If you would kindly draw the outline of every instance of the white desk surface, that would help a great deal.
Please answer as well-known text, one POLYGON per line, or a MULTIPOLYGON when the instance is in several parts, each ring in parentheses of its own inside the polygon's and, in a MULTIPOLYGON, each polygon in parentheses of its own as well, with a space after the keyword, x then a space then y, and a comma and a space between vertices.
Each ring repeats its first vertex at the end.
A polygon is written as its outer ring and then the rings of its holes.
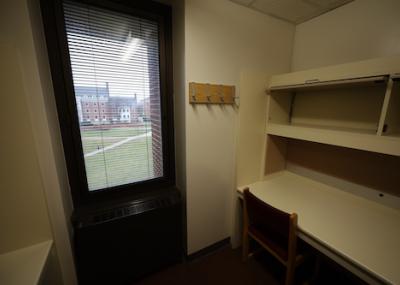
POLYGON ((41 275, 46 263, 52 245, 52 241, 47 241, 42 243, 37 244, 0 255, 0 284, 9 285, 35 285, 39 283, 41 275))
POLYGON ((287 171, 283 171, 268 176, 266 180, 238 188, 238 192, 242 192, 245 187, 249 187, 251 192, 262 200, 285 212, 298 214, 298 230, 311 237, 330 249, 340 254, 370 273, 389 283, 400 284, 400 211, 394 209, 307 178, 287 171))

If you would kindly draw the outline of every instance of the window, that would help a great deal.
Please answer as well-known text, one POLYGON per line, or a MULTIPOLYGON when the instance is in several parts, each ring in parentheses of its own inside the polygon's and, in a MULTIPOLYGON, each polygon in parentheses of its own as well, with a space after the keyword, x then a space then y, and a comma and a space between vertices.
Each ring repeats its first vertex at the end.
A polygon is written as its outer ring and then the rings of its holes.
POLYGON ((63 23, 64 29, 61 34, 57 29, 59 50, 52 36, 59 25, 45 25, 47 42, 49 51, 67 54, 67 57, 50 57, 54 85, 64 144, 74 202, 89 203, 93 200, 101 199, 134 191, 143 191, 174 185, 174 178, 171 76, 170 8, 164 5, 147 1, 134 1, 127 6, 107 4, 107 8, 93 5, 84 4, 79 1, 42 0, 42 7, 44 22, 52 20, 63 23), (107 110, 113 120, 106 120, 106 116, 94 116, 95 120, 90 122, 84 121, 77 106, 81 105, 83 100, 89 100, 93 106, 106 106, 99 111, 93 107, 92 111, 101 115, 107 110), (141 113, 150 120, 137 120, 133 114, 141 113), (64 65, 63 76, 59 76, 59 63, 60 59, 64 65), (72 131, 68 125, 67 121, 72 121, 72 131), (58 5, 59 9, 50 8, 54 5, 58 5), (87 93, 90 99, 84 99, 87 93))

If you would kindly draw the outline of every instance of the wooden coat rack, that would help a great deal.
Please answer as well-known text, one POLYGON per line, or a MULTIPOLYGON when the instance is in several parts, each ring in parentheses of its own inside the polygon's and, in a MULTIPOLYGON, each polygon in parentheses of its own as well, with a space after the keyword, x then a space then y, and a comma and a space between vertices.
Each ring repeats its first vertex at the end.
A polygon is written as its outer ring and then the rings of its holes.
POLYGON ((235 86, 209 84, 190 82, 189 85, 189 102, 192 104, 235 104, 235 86))

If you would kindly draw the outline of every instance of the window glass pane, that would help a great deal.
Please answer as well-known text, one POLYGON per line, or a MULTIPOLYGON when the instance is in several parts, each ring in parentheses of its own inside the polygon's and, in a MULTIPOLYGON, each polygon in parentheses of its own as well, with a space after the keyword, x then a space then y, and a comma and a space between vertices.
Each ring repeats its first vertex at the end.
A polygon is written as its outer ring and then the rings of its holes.
POLYGON ((79 120, 88 186, 91 191, 150 179, 163 176, 160 100, 158 26, 156 22, 72 2, 66 1, 63 3, 69 52, 71 63, 77 110, 79 120))

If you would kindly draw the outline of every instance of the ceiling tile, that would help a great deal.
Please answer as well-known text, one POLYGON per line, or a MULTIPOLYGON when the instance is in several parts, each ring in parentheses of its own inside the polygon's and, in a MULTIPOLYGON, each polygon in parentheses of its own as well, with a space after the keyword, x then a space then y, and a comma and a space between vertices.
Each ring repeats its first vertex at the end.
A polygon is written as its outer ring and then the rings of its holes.
POLYGON ((316 6, 301 0, 256 0, 251 6, 258 10, 268 14, 271 14, 295 23, 300 19, 307 15, 316 13, 318 9, 316 6))
POLYGON ((301 23, 348 3, 355 0, 229 0, 236 3, 275 17, 281 19, 297 24, 301 23))

